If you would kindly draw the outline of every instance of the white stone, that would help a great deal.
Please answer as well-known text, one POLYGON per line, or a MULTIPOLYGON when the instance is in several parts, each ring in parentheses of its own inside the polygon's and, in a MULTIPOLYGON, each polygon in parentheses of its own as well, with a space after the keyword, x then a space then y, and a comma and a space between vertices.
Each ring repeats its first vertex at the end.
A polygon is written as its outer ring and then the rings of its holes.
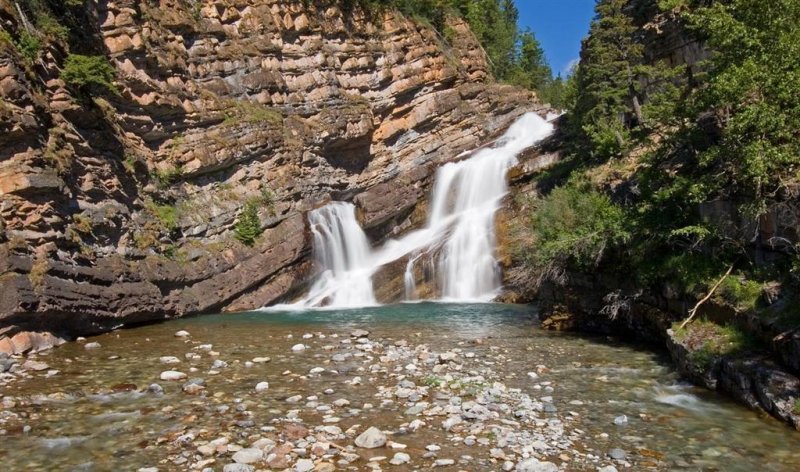
POLYGON ((385 445, 387 441, 386 435, 378 429, 374 427, 370 427, 356 438, 355 441, 356 446, 369 449, 381 447, 385 445))
POLYGON ((410 462, 410 455, 406 454, 407 453, 397 452, 389 462, 393 465, 401 465, 410 462))
POLYGON ((269 383, 265 381, 263 382, 259 382, 255 387, 255 391, 258 393, 262 393, 268 390, 269 388, 269 383))
POLYGON ((297 344, 293 346, 292 347, 292 351, 297 352, 305 351, 306 347, 304 344, 297 344))
POLYGON ((177 371, 165 371, 160 374, 160 379, 166 381, 175 381, 184 379, 188 376, 185 373, 177 371))
POLYGON ((189 332, 184 330, 180 330, 173 335, 176 337, 183 338, 191 336, 189 332))

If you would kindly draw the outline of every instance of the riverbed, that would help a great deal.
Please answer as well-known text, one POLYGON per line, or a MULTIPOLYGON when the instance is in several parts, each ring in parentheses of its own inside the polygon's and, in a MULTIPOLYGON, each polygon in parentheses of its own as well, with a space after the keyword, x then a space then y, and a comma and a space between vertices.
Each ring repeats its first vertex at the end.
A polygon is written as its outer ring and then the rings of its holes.
POLYGON ((665 356, 608 338, 585 337, 539 330, 534 308, 516 305, 415 303, 353 310, 322 310, 211 315, 116 331, 35 355, 36 368, 7 375, 0 389, 0 461, 6 470, 224 470, 422 470, 432 468, 444 470, 615 470, 800 471, 800 435, 772 419, 680 381, 665 356))

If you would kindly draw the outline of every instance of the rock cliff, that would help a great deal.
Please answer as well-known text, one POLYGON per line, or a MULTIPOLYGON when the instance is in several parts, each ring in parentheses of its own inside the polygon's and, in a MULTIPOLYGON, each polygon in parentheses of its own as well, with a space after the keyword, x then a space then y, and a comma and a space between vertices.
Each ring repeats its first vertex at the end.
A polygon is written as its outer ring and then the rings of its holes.
MULTIPOLYGON (((88 334, 116 326, 221 310, 249 310, 293 296, 308 278, 310 245, 305 213, 331 199, 353 201, 366 231, 375 242, 413 227, 424 213, 424 198, 435 168, 505 129, 519 114, 540 108, 531 92, 493 83, 483 51, 464 21, 449 18, 448 39, 392 10, 364 11, 339 1, 240 0, 117 2, 89 2, 77 14, 84 23, 82 49, 106 56, 115 69, 117 93, 87 93, 70 86, 59 77, 69 49, 63 41, 48 42, 37 61, 26 61, 12 43, 0 43, 0 338, 14 350, 14 336, 23 331, 53 331, 60 335, 88 334), (247 203, 256 205, 263 233, 251 248, 235 240, 233 227, 247 203)), ((15 38, 34 23, 9 1, 0 1, 0 25, 15 38)), ((30 336, 19 334, 16 343, 31 349, 30 336)))

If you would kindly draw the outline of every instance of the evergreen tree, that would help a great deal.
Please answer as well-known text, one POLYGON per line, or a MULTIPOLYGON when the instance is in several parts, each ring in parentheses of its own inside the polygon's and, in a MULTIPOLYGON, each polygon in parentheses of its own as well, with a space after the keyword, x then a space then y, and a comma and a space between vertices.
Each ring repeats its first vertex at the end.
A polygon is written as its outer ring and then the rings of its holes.
POLYGON ((239 241, 248 246, 253 246, 258 236, 262 233, 261 224, 258 214, 258 207, 256 202, 248 200, 234 227, 234 235, 239 241))
POLYGON ((699 154, 699 164, 707 175, 725 176, 714 178, 715 188, 728 193, 734 192, 748 201, 747 212, 756 216, 765 209, 766 199, 776 197, 787 181, 796 179, 800 168, 800 0, 732 0, 725 2, 716 2, 689 15, 691 23, 705 35, 712 53, 706 82, 697 91, 696 114, 713 111, 719 130, 719 139, 699 154))
POLYGON ((599 0, 595 9, 596 15, 590 27, 590 31, 582 46, 580 67, 576 76, 578 92, 575 109, 572 115, 572 122, 578 134, 588 138, 593 154, 600 157, 609 157, 618 153, 625 147, 629 129, 637 124, 643 124, 639 95, 638 75, 641 71, 643 60, 643 47, 634 38, 636 28, 631 18, 624 10, 628 0, 599 0))

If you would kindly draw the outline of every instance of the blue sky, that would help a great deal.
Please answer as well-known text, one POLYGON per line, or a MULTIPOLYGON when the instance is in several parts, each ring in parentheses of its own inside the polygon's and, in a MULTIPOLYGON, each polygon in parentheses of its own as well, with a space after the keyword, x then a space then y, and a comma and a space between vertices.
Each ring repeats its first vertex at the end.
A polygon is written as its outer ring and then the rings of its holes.
POLYGON ((541 43, 554 74, 560 73, 565 76, 571 63, 579 58, 580 44, 583 37, 587 34, 590 22, 594 14, 595 0, 515 0, 520 14, 519 24, 521 29, 529 26, 541 43))

